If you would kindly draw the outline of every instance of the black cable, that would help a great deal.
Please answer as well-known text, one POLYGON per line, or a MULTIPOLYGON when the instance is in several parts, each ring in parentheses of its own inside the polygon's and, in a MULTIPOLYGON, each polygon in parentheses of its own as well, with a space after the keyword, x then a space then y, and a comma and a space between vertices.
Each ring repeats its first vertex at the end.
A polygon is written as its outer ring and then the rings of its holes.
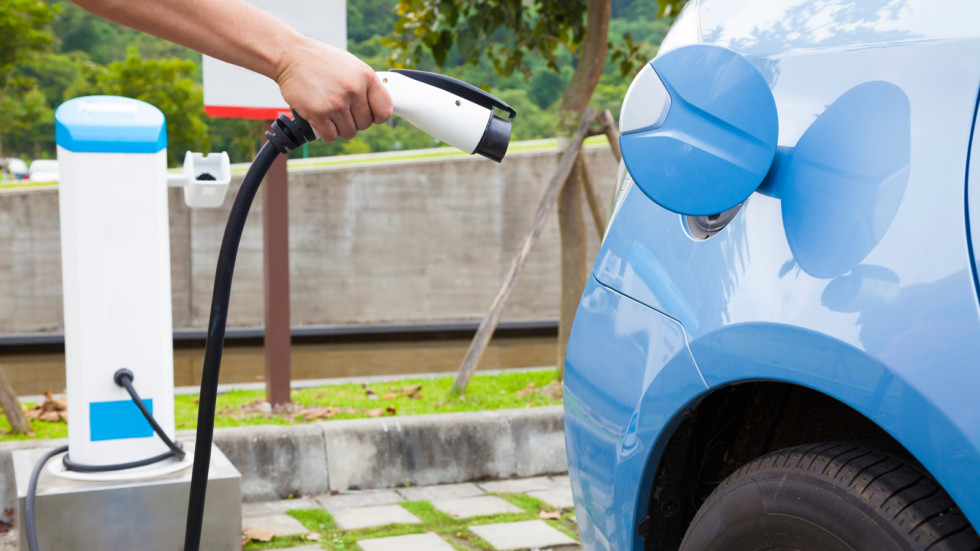
POLYGON ((288 152, 314 138, 312 127, 293 112, 294 119, 281 114, 272 125, 272 131, 266 133, 268 141, 257 154, 243 180, 230 212, 218 256, 204 357, 194 458, 185 533, 184 551, 199 551, 213 435, 218 381, 232 280, 237 253, 248 212, 262 180, 279 154, 288 152))
POLYGON ((67 445, 48 451, 37 464, 36 463, 30 477, 27 493, 25 500, 24 515, 25 528, 29 551, 37 551, 38 549, 34 517, 35 517, 35 508, 36 490, 39 477, 45 464, 53 457, 68 450, 68 446, 67 445))
POLYGON ((180 443, 172 441, 149 411, 136 391, 132 384, 134 377, 133 373, 129 369, 123 368, 116 371, 113 377, 115 383, 126 390, 135 404, 156 434, 170 450, 166 452, 149 458, 124 463, 95 465, 90 465, 73 462, 70 458, 70 454, 66 454, 62 460, 63 464, 67 470, 92 473, 97 472, 107 472, 130 469, 145 466, 165 460, 172 457, 182 462, 186 454, 180 443))
POLYGON ((82 464, 71 461, 68 454, 61 460, 66 470, 88 473, 107 472, 126 470, 153 464, 167 459, 177 457, 173 451, 169 450, 168 451, 151 457, 130 462, 104 465, 94 465, 82 464))
POLYGON ((183 460, 186 454, 183 449, 180 443, 172 441, 149 411, 136 391, 132 383, 134 376, 130 370, 124 368, 118 370, 114 375, 114 382, 125 389, 159 438, 164 442, 171 451, 172 455, 179 461, 183 460))

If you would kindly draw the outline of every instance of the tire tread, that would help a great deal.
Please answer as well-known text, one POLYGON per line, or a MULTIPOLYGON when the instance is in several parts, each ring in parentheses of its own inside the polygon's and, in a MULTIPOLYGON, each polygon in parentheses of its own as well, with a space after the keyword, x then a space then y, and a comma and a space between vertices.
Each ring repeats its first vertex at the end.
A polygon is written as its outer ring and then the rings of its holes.
POLYGON ((927 551, 980 551, 980 537, 946 492, 926 473, 899 455, 871 445, 849 442, 827 442, 797 446, 775 451, 744 464, 717 486, 712 495, 723 494, 732 486, 742 483, 745 478, 770 471, 793 472, 830 479, 836 486, 848 488, 853 495, 875 509, 897 529, 903 532, 916 550, 927 551))

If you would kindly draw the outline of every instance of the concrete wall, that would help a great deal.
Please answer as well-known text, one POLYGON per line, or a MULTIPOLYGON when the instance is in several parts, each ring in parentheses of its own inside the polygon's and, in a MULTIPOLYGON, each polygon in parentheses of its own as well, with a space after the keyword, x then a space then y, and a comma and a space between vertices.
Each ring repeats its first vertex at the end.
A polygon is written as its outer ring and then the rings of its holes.
MULTIPOLYGON (((512 153, 500 165, 475 157, 365 164, 290 171, 290 224, 291 317, 293 325, 345 324, 480 319, 487 309, 531 220, 558 159, 555 151, 512 153)), ((61 265, 57 189, 0 192, 0 298, 0 334, 62 331, 61 265)), ((222 208, 191 210, 184 206, 181 190, 170 190, 173 320, 175 328, 206 328, 215 265, 224 225, 242 175, 238 175, 222 208)), ((553 214, 526 266, 504 312, 507 319, 557 318, 559 287, 559 241, 556 218, 553 214)), ((247 223, 237 262, 229 315, 230 327, 253 327, 263 325, 261 199, 257 198, 247 223)), ((603 200, 611 198, 616 166, 607 146, 588 148, 588 158, 603 200)), ((593 259, 598 243, 587 212, 593 259)))

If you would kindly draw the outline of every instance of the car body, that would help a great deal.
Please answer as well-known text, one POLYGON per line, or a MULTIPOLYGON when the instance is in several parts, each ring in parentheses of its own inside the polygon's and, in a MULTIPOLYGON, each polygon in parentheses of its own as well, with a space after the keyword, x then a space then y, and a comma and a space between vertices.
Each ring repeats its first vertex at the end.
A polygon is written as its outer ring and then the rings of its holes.
POLYGON ((43 159, 32 161, 29 171, 30 180, 34 182, 51 182, 58 181, 59 177, 59 165, 57 160, 48 160, 43 159))
POLYGON ((20 159, 16 158, 3 159, 3 172, 5 177, 9 177, 14 180, 21 180, 29 178, 29 171, 27 163, 20 159))
POLYGON ((980 3, 969 0, 935 3, 924 0, 691 0, 674 24, 658 55, 698 41, 731 49, 751 61, 770 85, 779 118, 778 150, 766 179, 725 225, 668 212, 631 184, 630 173, 622 167, 616 206, 572 328, 565 367, 566 447, 581 539, 585 549, 676 549, 699 505, 723 477, 755 458, 784 446, 858 438, 896 445, 939 483, 973 526, 980 526, 980 416, 976 395, 980 384, 980 311, 977 257, 980 237, 980 139, 974 139, 980 83, 980 3))

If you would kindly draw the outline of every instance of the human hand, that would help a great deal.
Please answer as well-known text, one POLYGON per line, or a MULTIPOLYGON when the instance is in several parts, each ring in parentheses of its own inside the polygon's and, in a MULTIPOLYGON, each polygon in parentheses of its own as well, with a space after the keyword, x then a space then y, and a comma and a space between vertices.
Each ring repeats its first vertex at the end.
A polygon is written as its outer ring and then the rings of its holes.
POLYGON ((351 139, 360 131, 389 119, 392 113, 392 101, 387 91, 378 79, 373 69, 350 53, 301 35, 287 47, 279 64, 276 79, 284 99, 297 113, 311 124, 321 139, 330 143, 338 138, 351 139))

